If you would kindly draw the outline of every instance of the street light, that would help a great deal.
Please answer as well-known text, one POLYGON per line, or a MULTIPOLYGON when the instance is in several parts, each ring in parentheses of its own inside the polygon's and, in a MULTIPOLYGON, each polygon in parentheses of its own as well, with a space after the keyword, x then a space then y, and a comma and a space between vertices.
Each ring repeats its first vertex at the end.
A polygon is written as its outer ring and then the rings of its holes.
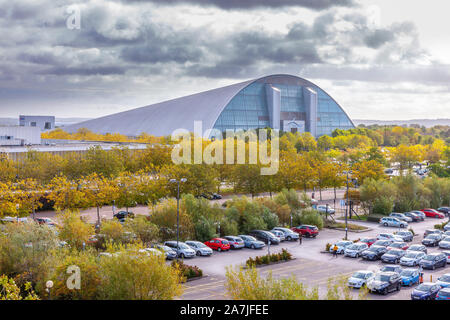
POLYGON ((54 284, 52 280, 48 280, 45 285, 46 285, 46 290, 49 296, 49 299, 51 299, 51 288, 52 288, 54 284))
POLYGON ((348 240, 348 220, 349 202, 349 174, 353 173, 351 172, 353 171, 348 171, 344 172, 347 176, 346 185, 347 183, 347 199, 346 203, 345 220, 345 240, 348 240))
POLYGON ((181 183, 185 183, 188 180, 185 178, 183 178, 178 181, 179 180, 173 179, 169 180, 170 183, 176 183, 177 185, 177 256, 176 258, 178 262, 179 238, 179 209, 180 191, 180 185, 181 183))

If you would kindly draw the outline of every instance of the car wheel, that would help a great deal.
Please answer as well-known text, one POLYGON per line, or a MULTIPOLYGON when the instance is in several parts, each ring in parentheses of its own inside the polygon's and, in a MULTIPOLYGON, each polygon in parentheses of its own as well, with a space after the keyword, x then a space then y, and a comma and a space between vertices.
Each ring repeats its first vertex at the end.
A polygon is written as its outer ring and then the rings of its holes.
POLYGON ((359 254, 357 253, 355 257, 355 258, 359 258, 359 254))
POLYGON ((200 251, 197 251, 196 254, 197 256, 201 256, 201 255, 200 251))
POLYGON ((433 265, 432 268, 432 270, 435 270, 436 269, 436 265, 433 265))
POLYGON ((222 250, 220 247, 216 250, 219 252, 223 251, 222 250))
POLYGON ((400 284, 398 284, 396 290, 399 291, 400 291, 401 287, 400 284))
POLYGON ((182 252, 180 255, 181 260, 182 259, 186 258, 185 257, 185 256, 182 252))
POLYGON ((383 223, 383 226, 387 227, 389 225, 387 223, 383 223))
POLYGON ((255 245, 253 243, 250 247, 251 249, 255 249, 255 245))
POLYGON ((400 228, 404 228, 404 225, 402 224, 400 224, 400 228))
POLYGON ((388 289, 386 288, 384 289, 383 289, 382 293, 383 295, 387 295, 388 293, 388 289))
POLYGON ((292 239, 289 235, 287 238, 287 241, 291 241, 292 239))

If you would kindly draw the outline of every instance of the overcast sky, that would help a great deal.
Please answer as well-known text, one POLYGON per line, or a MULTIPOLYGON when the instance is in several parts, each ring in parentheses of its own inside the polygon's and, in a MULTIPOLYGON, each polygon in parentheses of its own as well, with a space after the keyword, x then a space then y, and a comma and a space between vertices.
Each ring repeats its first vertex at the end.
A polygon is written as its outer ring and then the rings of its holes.
POLYGON ((87 0, 71 1, 49 0, 0 0, 0 117, 16 117, 20 114, 54 115, 58 117, 98 117, 274 73, 289 73, 312 80, 333 96, 354 119, 383 119, 450 118, 450 2, 446 0, 159 0, 87 0), (80 29, 67 28, 76 25, 76 8, 80 14, 80 29))

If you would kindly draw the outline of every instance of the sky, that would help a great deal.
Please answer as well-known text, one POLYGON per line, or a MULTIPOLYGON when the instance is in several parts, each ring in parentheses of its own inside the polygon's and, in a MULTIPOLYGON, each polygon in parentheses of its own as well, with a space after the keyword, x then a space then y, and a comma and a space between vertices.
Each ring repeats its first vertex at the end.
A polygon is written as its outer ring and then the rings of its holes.
POLYGON ((450 118, 450 20, 447 16, 450 9, 450 2, 445 0, 154 0, 0 0, 0 117, 16 117, 20 114, 91 118, 115 113, 271 74, 289 73, 305 78, 317 84, 334 97, 353 119, 397 120, 450 118))

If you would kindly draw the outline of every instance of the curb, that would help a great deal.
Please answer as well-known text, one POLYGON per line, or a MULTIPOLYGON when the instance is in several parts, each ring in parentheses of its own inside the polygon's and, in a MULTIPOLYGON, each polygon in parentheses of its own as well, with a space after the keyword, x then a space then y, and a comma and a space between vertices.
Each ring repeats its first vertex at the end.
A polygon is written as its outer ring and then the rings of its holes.
POLYGON ((186 280, 185 283, 186 283, 202 279, 208 277, 208 275, 203 275, 203 276, 191 278, 186 280))
MULTIPOLYGON (((374 230, 370 228, 368 228, 364 230, 350 230, 349 228, 348 232, 357 233, 362 233, 372 231, 374 230)), ((327 229, 342 231, 345 231, 345 229, 341 228, 337 228, 327 227, 327 229)))

